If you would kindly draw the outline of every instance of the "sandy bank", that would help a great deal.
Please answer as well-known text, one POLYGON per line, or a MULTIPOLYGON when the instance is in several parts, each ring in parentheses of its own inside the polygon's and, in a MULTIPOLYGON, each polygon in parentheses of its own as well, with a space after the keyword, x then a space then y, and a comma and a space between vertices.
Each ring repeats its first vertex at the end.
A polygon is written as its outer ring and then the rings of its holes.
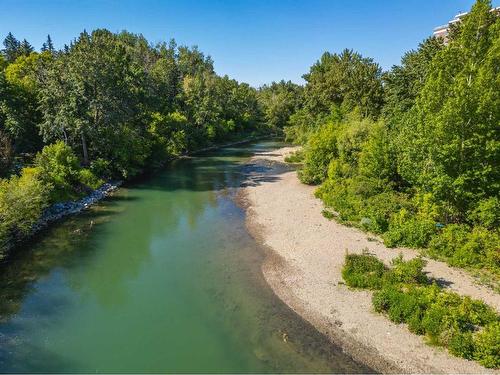
MULTIPOLYGON (((396 325, 383 316, 373 312, 371 304, 371 292, 350 290, 342 283, 341 270, 346 250, 350 252, 360 252, 366 248, 387 263, 401 251, 406 258, 415 256, 417 252, 406 249, 388 249, 380 242, 368 240, 368 235, 356 229, 347 227, 326 219, 322 215, 322 203, 312 195, 315 188, 300 184, 295 172, 284 169, 279 163, 293 148, 283 148, 256 156, 248 167, 248 179, 241 190, 241 197, 247 209, 247 225, 252 234, 270 250, 263 267, 264 276, 277 295, 294 310, 328 336, 356 359, 381 372, 442 373, 499 373, 484 368, 476 363, 454 357, 441 348, 434 348, 426 345, 422 337, 410 333, 405 325, 396 325)), ((463 271, 449 267, 444 263, 430 260, 426 268, 430 276, 440 280, 449 288, 461 294, 481 299, 500 311, 500 296, 488 288, 476 285, 472 278, 463 271)))

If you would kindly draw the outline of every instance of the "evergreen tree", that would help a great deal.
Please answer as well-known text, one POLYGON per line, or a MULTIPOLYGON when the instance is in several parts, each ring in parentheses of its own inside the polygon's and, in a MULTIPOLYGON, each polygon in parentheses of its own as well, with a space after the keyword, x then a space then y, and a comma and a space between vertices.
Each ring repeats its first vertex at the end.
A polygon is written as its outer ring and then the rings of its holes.
POLYGON ((18 41, 10 31, 3 42, 4 48, 2 51, 3 54, 8 63, 13 62, 20 54, 21 46, 21 42, 18 41))
POLYGON ((19 56, 27 56, 31 54, 34 50, 33 46, 25 39, 24 38, 20 45, 19 52, 19 56))
POLYGON ((47 51, 52 53, 55 51, 52 40, 49 33, 49 35, 47 35, 47 39, 46 42, 43 43, 41 50, 43 52, 47 51))

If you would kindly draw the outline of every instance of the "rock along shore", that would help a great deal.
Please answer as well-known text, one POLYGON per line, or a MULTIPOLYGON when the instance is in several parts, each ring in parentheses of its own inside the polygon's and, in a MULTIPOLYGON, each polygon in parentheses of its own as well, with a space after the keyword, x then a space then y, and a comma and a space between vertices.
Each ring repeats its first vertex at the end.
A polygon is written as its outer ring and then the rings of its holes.
POLYGON ((111 181, 106 183, 105 183, 99 188, 93 191, 88 195, 76 201, 71 201, 55 203, 44 210, 38 221, 32 226, 31 230, 28 234, 16 236, 7 242, 5 247, 7 255, 11 250, 31 238, 36 234, 53 223, 62 219, 67 216, 76 214, 87 209, 94 204, 108 196, 122 184, 122 181, 111 181))

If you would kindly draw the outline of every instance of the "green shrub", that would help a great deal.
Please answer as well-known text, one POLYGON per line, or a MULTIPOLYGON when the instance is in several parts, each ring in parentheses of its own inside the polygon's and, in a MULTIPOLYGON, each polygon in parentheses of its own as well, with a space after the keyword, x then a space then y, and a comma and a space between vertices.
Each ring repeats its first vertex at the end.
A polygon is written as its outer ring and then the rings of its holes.
POLYGON ((327 207, 332 207, 339 215, 341 221, 350 222, 374 233, 383 233, 387 230, 389 223, 389 219, 393 213, 398 211, 405 203, 406 200, 403 194, 396 193, 390 189, 390 185, 385 181, 375 178, 360 176, 356 176, 352 178, 346 178, 334 177, 337 172, 331 171, 333 164, 331 164, 327 179, 318 189, 316 193, 317 197, 321 198, 327 207))
POLYGON ((483 330, 477 333, 474 338, 474 344, 475 348, 474 353, 474 358, 485 367, 494 368, 500 368, 500 321, 495 321, 483 328, 483 330))
MULTIPOLYGON (((488 259, 492 259, 494 262, 494 254, 500 252, 500 238, 497 233, 489 231, 487 229, 475 226, 467 237, 467 241, 461 246, 457 248, 455 253, 451 259, 451 264, 463 267, 464 266, 486 265, 488 259)), ((500 266, 497 262, 496 267, 500 266)))
POLYGON ((335 218, 336 214, 328 210, 323 209, 321 213, 322 213, 323 217, 324 217, 330 220, 335 218))
POLYGON ((386 311, 391 307, 392 302, 395 298, 395 296, 398 292, 393 286, 389 286, 382 289, 374 293, 372 299, 372 303, 374 307, 375 311, 381 313, 386 311))
POLYGON ((428 280, 423 270, 426 264, 426 261, 419 257, 412 259, 408 261, 404 261, 402 255, 392 260, 392 266, 391 270, 387 274, 387 278, 389 282, 394 283, 417 284, 424 284, 428 282, 428 280))
POLYGON ((380 121, 371 125, 367 141, 359 154, 359 172, 361 175, 368 176, 389 181, 396 179, 397 171, 396 158, 393 141, 390 137, 390 133, 387 126, 384 122, 380 121))
POLYGON ((284 160, 288 163, 299 163, 303 162, 304 158, 304 154, 302 150, 298 150, 298 151, 292 153, 286 156, 284 160))
POLYGON ((23 235, 29 233, 33 225, 39 218, 43 210, 48 204, 49 197, 51 186, 44 183, 40 177, 40 170, 36 168, 24 168, 20 176, 14 176, 9 179, 0 179, 0 258, 5 255, 5 249, 4 245, 8 239, 19 234, 23 235))
POLYGON ((327 207, 331 207, 339 214, 339 218, 341 221, 357 223, 361 220, 360 212, 362 211, 363 200, 358 196, 352 193, 352 179, 339 180, 329 179, 321 186, 320 186, 316 192, 316 196, 322 199, 327 207))
POLYGON ((89 169, 80 169, 78 179, 80 183, 89 188, 93 190, 98 189, 104 182, 103 180, 99 178, 89 169))
POLYGON ((303 169, 299 171, 299 177, 302 182, 309 184, 320 184, 327 176, 328 165, 337 152, 337 143, 338 129, 339 125, 334 123, 327 123, 321 127, 310 136, 308 141, 304 148, 304 164, 303 169))
POLYGON ((498 232, 479 227, 471 228, 463 224, 452 224, 445 227, 438 236, 434 237, 430 242, 428 252, 432 256, 445 259, 452 265, 462 267, 466 266, 475 267, 488 267, 494 270, 500 268, 500 237, 498 232))
POLYGON ((475 207, 475 208, 469 211, 468 218, 474 225, 484 227, 488 229, 494 229, 500 227, 500 199, 497 197, 490 197, 490 198, 479 201, 475 207))
POLYGON ((478 300, 474 300, 467 296, 464 296, 454 312, 456 323, 463 329, 468 329, 473 330, 475 326, 483 326, 492 322, 498 319, 496 312, 490 307, 484 303, 478 300))
POLYGON ((386 271, 386 268, 384 264, 374 256, 367 254, 348 254, 346 257, 346 261, 342 271, 342 275, 348 286, 358 288, 379 289, 382 285, 383 277, 386 271))
POLYGON ((389 222, 388 231, 383 236, 384 242, 388 247, 404 246, 422 248, 426 246, 437 231, 436 224, 433 220, 413 216, 406 208, 402 208, 400 211, 392 215, 389 222))
POLYGON ((390 320, 396 323, 400 323, 407 322, 413 315, 415 311, 418 311, 419 306, 419 302, 417 294, 412 293, 406 293, 402 291, 398 291, 393 293, 391 302, 387 311, 390 320))
POLYGON ((443 228, 441 232, 430 241, 429 245, 428 254, 440 258, 451 258, 455 253, 457 247, 463 246, 467 240, 470 229, 466 224, 450 224, 443 228))
POLYGON ((373 294, 372 302, 376 312, 386 312, 390 320, 397 323, 411 323, 410 330, 419 333, 423 332, 421 321, 424 313, 428 305, 428 301, 424 296, 420 287, 412 286, 404 286, 396 284, 386 283, 381 290, 373 294))
POLYGON ((373 294, 372 303, 375 311, 386 314, 389 319, 396 323, 406 323, 411 332, 426 336, 431 344, 447 347, 453 355, 469 359, 476 359, 486 367, 500 367, 500 318, 496 311, 482 302, 468 297, 462 297, 455 293, 444 291, 435 284, 429 285, 423 270, 425 263, 420 257, 405 262, 400 256, 392 260, 392 268, 386 269, 380 261, 371 255, 347 255, 342 275, 348 285, 370 289, 379 289, 373 294))
MULTIPOLYGON (((410 332, 420 335, 421 335, 425 334, 425 330, 422 323, 423 317, 425 313, 425 309, 420 304, 412 313, 407 322, 410 332)), ((420 301, 421 304, 424 301, 420 301)))
POLYGON ((398 211, 404 203, 404 199, 402 195, 391 191, 385 191, 366 199, 366 203, 363 208, 361 215, 370 219, 369 225, 366 225, 366 229, 378 234, 384 233, 388 230, 390 218, 394 212, 398 211))
POLYGON ((96 176, 100 178, 108 179, 112 177, 113 175, 112 169, 110 161, 100 158, 97 159, 91 162, 90 167, 91 172, 96 176))
POLYGON ((448 347, 451 353, 456 356, 468 359, 473 359, 475 347, 472 332, 455 332, 451 337, 448 344, 448 347))
POLYGON ((79 196, 74 187, 78 185, 79 175, 79 164, 78 159, 73 152, 71 148, 61 141, 55 143, 44 147, 41 152, 36 155, 35 162, 36 167, 40 170, 40 176, 43 181, 53 187, 50 197, 51 202, 55 202, 77 198, 79 196))
POLYGON ((422 328, 432 344, 442 344, 443 340, 442 333, 450 328, 449 323, 451 322, 447 321, 448 313, 448 307, 437 304, 435 304, 429 307, 428 307, 422 319, 422 328))

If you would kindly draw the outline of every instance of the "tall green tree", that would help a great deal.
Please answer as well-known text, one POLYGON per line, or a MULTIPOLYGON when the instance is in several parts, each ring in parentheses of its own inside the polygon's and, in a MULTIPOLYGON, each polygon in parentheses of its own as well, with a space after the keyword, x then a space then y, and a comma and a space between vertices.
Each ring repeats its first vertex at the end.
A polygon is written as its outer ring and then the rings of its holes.
POLYGON ((287 124, 291 116, 302 107, 303 99, 303 87, 299 85, 295 84, 290 81, 285 81, 283 80, 279 82, 273 82, 269 85, 262 86, 259 90, 259 103, 261 104, 264 114, 266 122, 271 125, 278 128, 284 128, 287 124))
POLYGON ((5 118, 5 128, 11 138, 16 152, 27 153, 33 153, 41 149, 42 145, 42 140, 40 136, 38 126, 42 118, 38 100, 39 88, 43 81, 44 72, 46 68, 52 61, 52 56, 49 52, 39 53, 34 52, 27 56, 21 55, 15 61, 7 66, 5 70, 6 90, 6 95, 0 99, 0 112, 2 112, 5 118))
POLYGON ((434 58, 426 81, 412 110, 408 115, 399 140, 399 169, 403 177, 413 185, 434 193, 437 199, 450 202, 462 215, 480 199, 498 195, 500 190, 500 96, 500 18, 494 13, 490 12, 491 4, 486 0, 478 0, 470 12, 460 24, 448 46, 440 51, 434 58))
POLYGON ((44 52, 49 51, 47 52, 53 53, 55 52, 55 48, 54 48, 52 40, 50 35, 51 34, 47 35, 47 39, 46 42, 44 42, 42 46, 41 51, 44 52))
POLYGON ((134 70, 131 58, 127 53, 124 45, 117 39, 116 35, 106 30, 96 30, 89 34, 84 31, 69 49, 69 51, 58 58, 48 72, 45 84, 41 92, 41 105, 44 119, 41 125, 41 130, 46 140, 55 139, 62 139, 74 146, 79 144, 84 164, 88 164, 91 159, 101 157, 111 160, 115 159, 117 164, 125 163, 126 153, 130 153, 129 158, 139 163, 144 159, 142 147, 136 148, 145 129, 133 126, 139 110, 137 93, 140 85, 140 72, 134 70))
POLYGON ((430 72, 431 64, 434 57, 444 46, 441 40, 431 37, 419 44, 418 49, 405 53, 401 60, 401 65, 393 66, 391 70, 383 75, 385 100, 383 111, 384 117, 394 123, 398 123, 403 115, 415 104, 415 101, 424 85, 430 72))
POLYGON ((3 42, 4 48, 2 51, 2 53, 8 63, 13 62, 21 53, 21 42, 17 40, 11 32, 9 32, 3 42))
POLYGON ((25 39, 24 38, 20 45, 19 52, 20 55, 23 56, 27 56, 31 54, 34 50, 33 46, 25 39))
POLYGON ((164 43, 160 44, 156 47, 157 54, 157 58, 152 67, 151 72, 152 81, 154 86, 153 95, 155 109, 161 112, 170 112, 177 109, 178 101, 178 97, 181 91, 181 72, 176 60, 177 56, 176 50, 177 46, 174 40, 172 40, 168 45, 164 43))
POLYGON ((339 54, 324 53, 318 62, 311 67, 309 72, 302 77, 306 80, 305 93, 305 104, 311 113, 322 114, 328 114, 333 106, 341 106, 348 111, 357 107, 363 115, 374 117, 378 116, 383 105, 382 72, 380 66, 371 59, 364 57, 358 53, 351 50, 346 49, 339 54))

